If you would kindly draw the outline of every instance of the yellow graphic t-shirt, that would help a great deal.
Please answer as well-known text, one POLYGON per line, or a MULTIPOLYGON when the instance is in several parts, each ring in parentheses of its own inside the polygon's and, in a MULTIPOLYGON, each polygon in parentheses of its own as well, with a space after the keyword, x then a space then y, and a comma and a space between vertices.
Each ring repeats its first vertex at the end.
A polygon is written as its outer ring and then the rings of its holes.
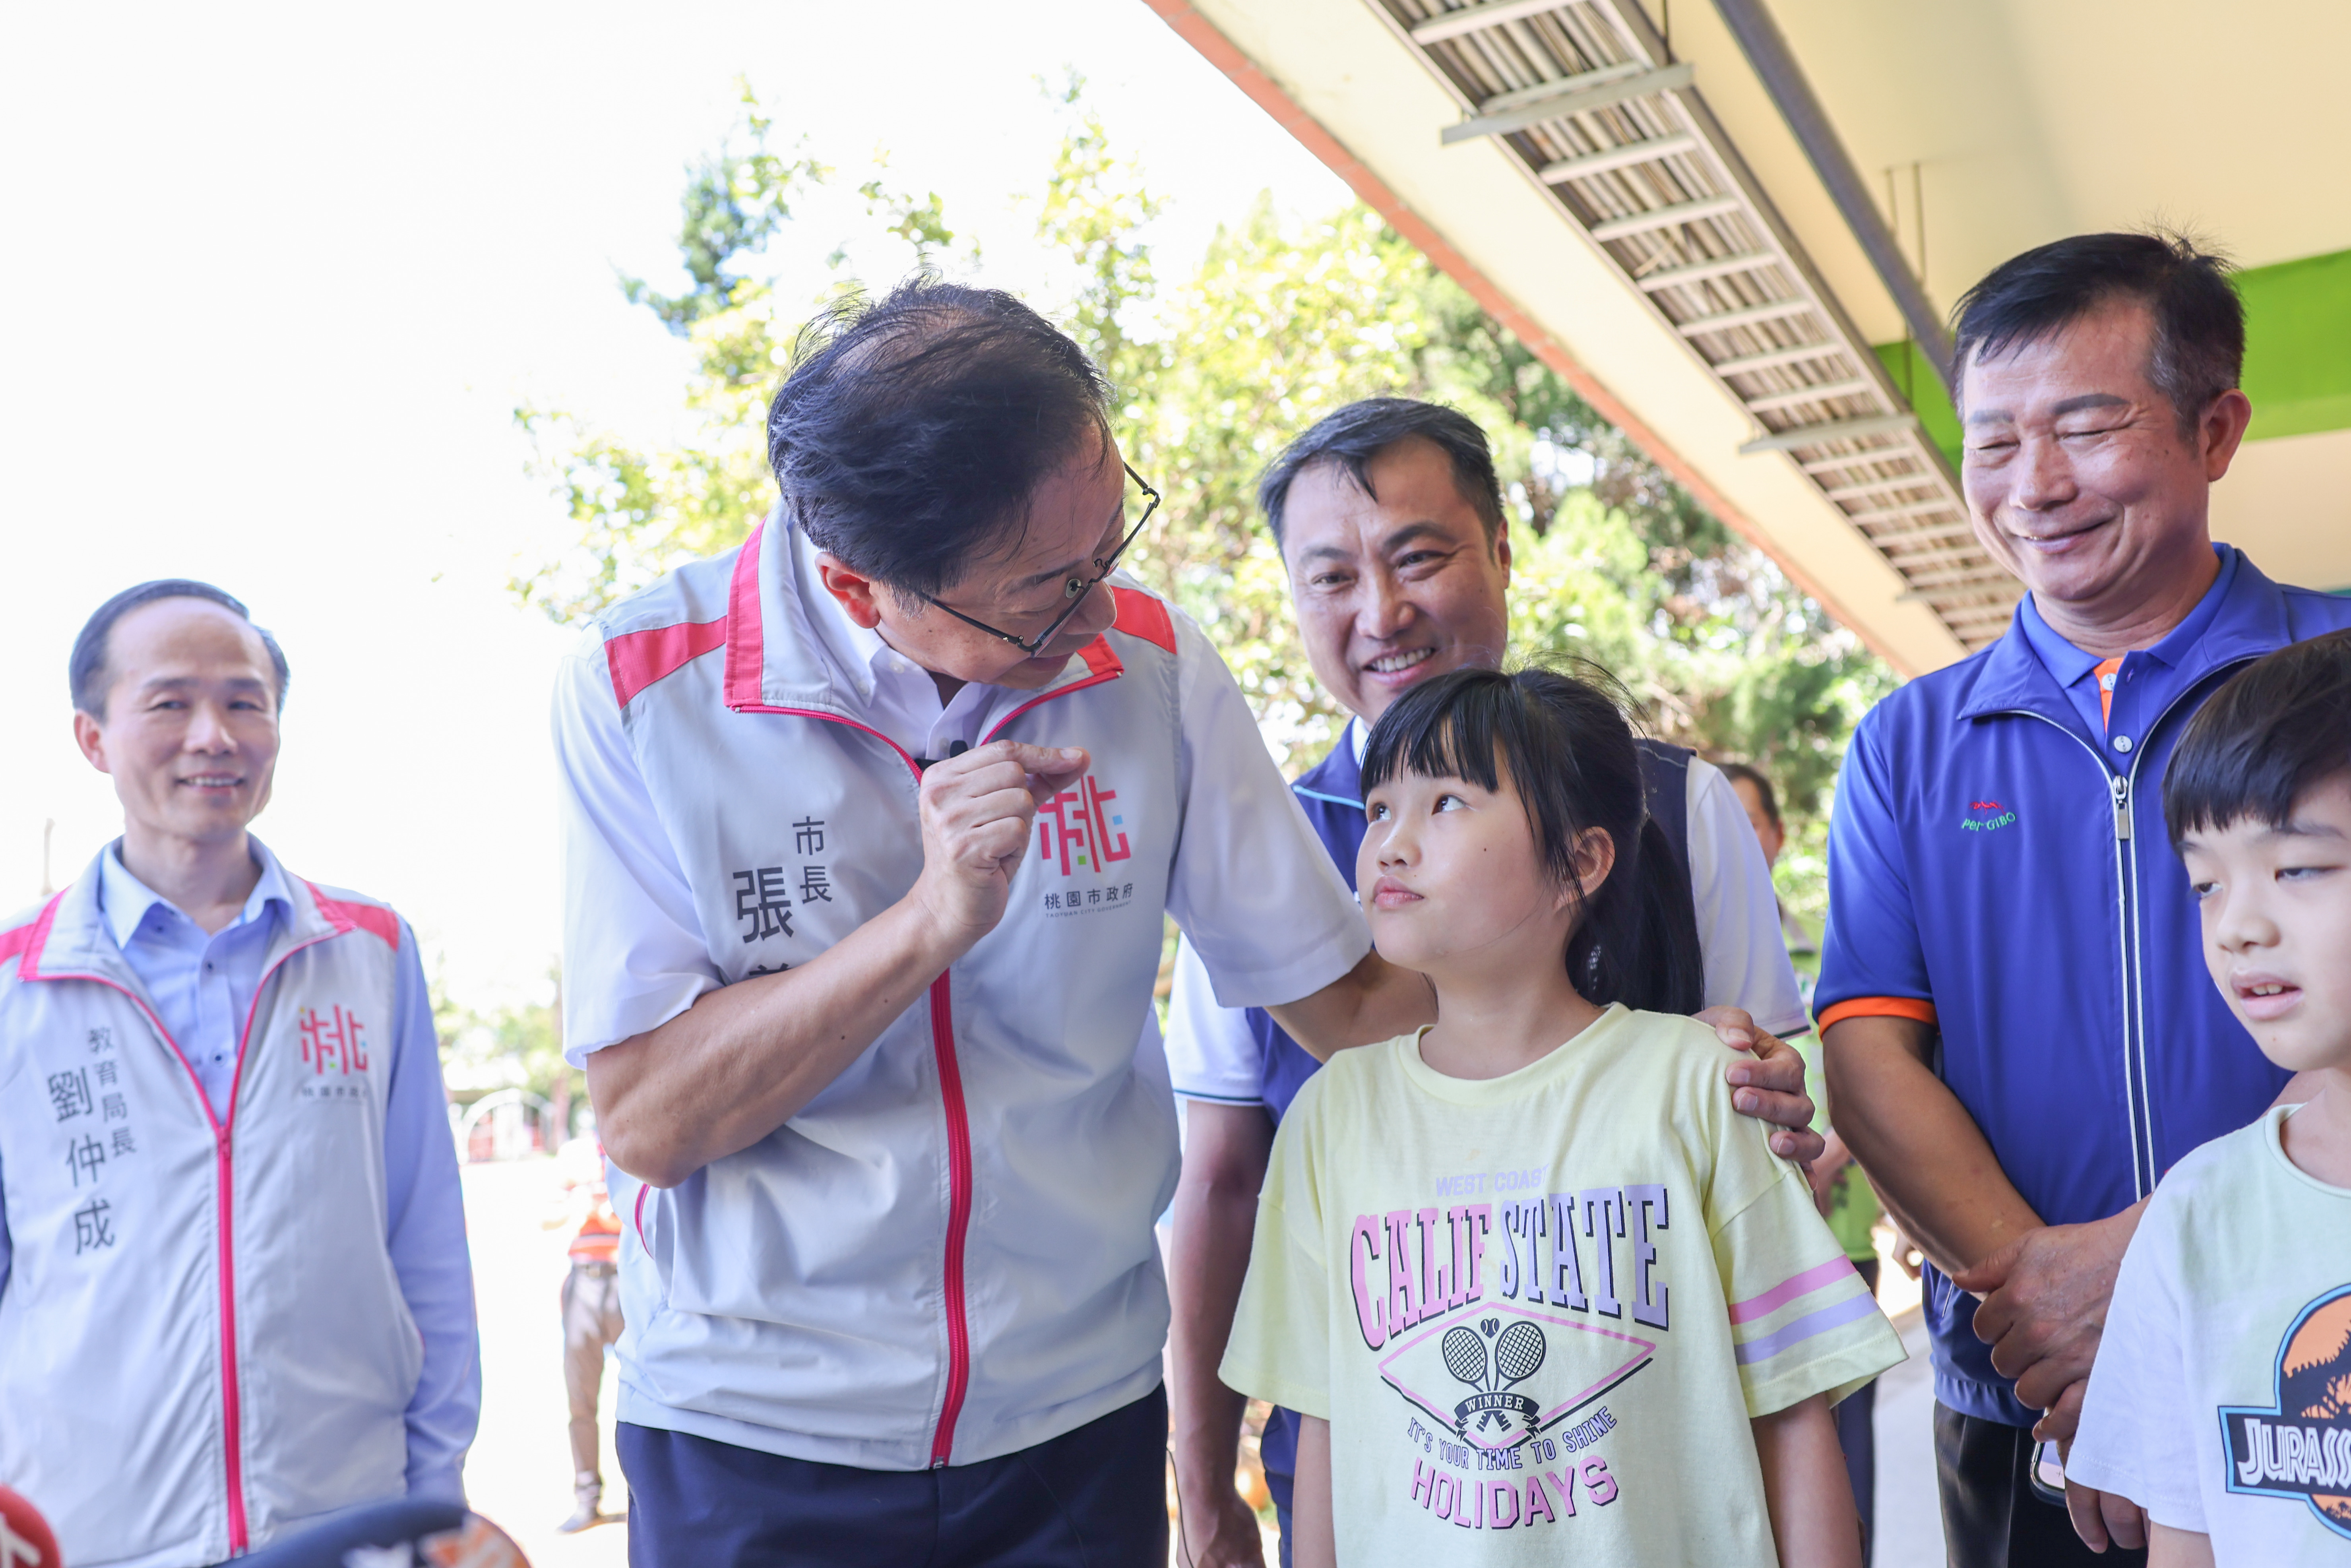
POLYGON ((1332 1422, 1333 1511, 1343 1564, 1542 1563, 1774 1565, 1777 1559, 1749 1421, 1825 1391, 1837 1398, 1904 1359, 1898 1339, 1816 1211, 1802 1173, 1770 1152, 1765 1127, 1733 1112, 1721 1071, 1732 1053, 1692 1019, 1614 1009, 1559 1050, 1518 1072, 1487 1082, 1450 1079, 1426 1066, 1416 1035, 1341 1053, 1307 1082, 1280 1124, 1260 1206, 1249 1270, 1220 1375, 1229 1386, 1332 1422))

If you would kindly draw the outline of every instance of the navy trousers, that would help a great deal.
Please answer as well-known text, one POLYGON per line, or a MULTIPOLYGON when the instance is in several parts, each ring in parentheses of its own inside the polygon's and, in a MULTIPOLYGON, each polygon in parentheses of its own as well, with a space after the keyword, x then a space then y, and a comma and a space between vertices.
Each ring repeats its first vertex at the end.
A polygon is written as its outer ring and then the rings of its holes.
POLYGON ((1294 1476, 1268 1470, 1266 1476, 1269 1490, 1276 1506, 1278 1534, 1279 1568, 1292 1568, 1293 1559, 1292 1536, 1292 1499, 1294 1492, 1294 1476))
POLYGON ((2045 1500, 2031 1488, 2030 1461, 2035 1446, 2029 1429, 1964 1415, 1936 1402, 1934 1436, 1949 1560, 1951 1568, 2144 1568, 2148 1552, 2113 1547, 2096 1554, 2079 1540, 2064 1504, 2045 1500))
POLYGON ((789 1458, 681 1433, 622 1423, 615 1442, 630 1491, 630 1568, 824 1568, 888 1564, 915 1568, 1126 1568, 1168 1561, 1165 1464, 1168 1415, 1163 1389, 1043 1444, 991 1460, 923 1471, 882 1471, 789 1458))
MULTIPOLYGON (((1875 1521, 1875 1441, 1874 1420, 1875 1381, 1855 1391, 1834 1408, 1834 1416, 1839 1445, 1844 1458, 1862 1528, 1865 1568, 1870 1568, 1874 1559, 1875 1521)), ((1881 1265, 1879 1260, 1855 1260, 1855 1266, 1873 1295, 1876 1291, 1881 1265)))

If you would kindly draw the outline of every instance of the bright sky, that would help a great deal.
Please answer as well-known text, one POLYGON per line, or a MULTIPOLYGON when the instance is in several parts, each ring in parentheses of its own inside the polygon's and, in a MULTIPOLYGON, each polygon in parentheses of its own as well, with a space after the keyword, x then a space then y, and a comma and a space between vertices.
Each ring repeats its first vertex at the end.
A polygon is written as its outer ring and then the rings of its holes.
POLYGON ((716 143, 737 112, 734 78, 747 74, 776 116, 778 146, 806 133, 819 156, 850 165, 886 144, 904 184, 941 192, 951 221, 981 235, 987 281, 1034 291, 1045 276, 1014 194, 1039 187, 1060 126, 1032 78, 1079 68, 1114 135, 1174 204, 1156 238, 1172 274, 1265 187, 1289 210, 1327 211, 1346 191, 1136 0, 903 1, 880 12, 831 0, 643 5, 429 1, 399 6, 20 6, 0 67, 0 427, 8 613, 0 619, 0 907, 31 902, 42 885, 44 822, 55 821, 52 877, 66 882, 120 829, 112 789, 71 745, 66 653, 88 612, 121 586, 173 574, 219 582, 280 636, 295 670, 275 800, 256 829, 298 873, 386 897, 413 920, 459 998, 486 1007, 535 992, 559 946, 559 882, 545 701, 554 662, 575 636, 516 604, 504 587, 517 564, 561 540, 566 522, 525 465, 515 404, 555 405, 634 434, 670 430, 687 364, 683 348, 614 287, 615 269, 674 286, 681 169, 716 143))

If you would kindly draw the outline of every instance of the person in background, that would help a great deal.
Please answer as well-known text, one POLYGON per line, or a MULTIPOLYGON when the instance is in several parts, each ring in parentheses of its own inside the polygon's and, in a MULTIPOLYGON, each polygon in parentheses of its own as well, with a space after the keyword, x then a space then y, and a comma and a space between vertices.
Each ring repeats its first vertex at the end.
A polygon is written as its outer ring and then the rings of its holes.
POLYGON ((179 1568, 219 1563, 362 1504, 463 1505, 462 1465, 475 1431, 481 1389, 472 1274, 432 1007, 413 933, 387 905, 294 876, 247 829, 270 800, 289 669, 282 652, 234 597, 206 583, 167 579, 125 590, 89 617, 68 659, 74 737, 89 764, 112 778, 124 831, 65 892, 0 926, 0 1474, 46 1510, 68 1563, 179 1568))
POLYGON ((1976 538, 2028 589, 2007 631, 1981 652, 1905 684, 1861 719, 1842 763, 1829 838, 1829 911, 1817 1000, 1837 1129, 1928 1262, 1924 1312, 1934 1347, 1937 1449, 1949 1558, 1955 1568, 2129 1562, 2146 1538, 2141 1511, 2120 1498, 2089 1507, 2095 1539, 2085 1546, 2046 1487, 2074 1429, 2121 1257, 2158 1176, 2197 1148, 2297 1096, 2201 972, 2196 900, 2143 798, 2157 788, 2196 709, 2240 666, 2287 644, 2351 624, 2351 600, 2273 582, 2241 551, 2210 538, 2211 487, 2225 476, 2253 413, 2241 389, 2244 313, 2221 261, 2176 235, 2105 233, 2062 239, 2003 262, 1963 297, 1954 336, 1964 486, 1976 538))
MULTIPOLYGON (((1792 1041, 1805 1055, 1809 1090, 1822 1108, 1815 1129, 1823 1134, 1826 1149, 1807 1170, 1817 1207, 1874 1296, 1882 1269, 1872 1233, 1882 1211, 1867 1179, 1834 1128, 1834 1115, 1820 1075, 1818 1039, 1805 1035, 1792 1041)), ((1863 1529, 1865 1565, 1873 1555, 1875 1534, 1874 1379, 1840 1402, 1834 1409, 1838 1442, 1844 1458, 1863 1529)), ((1761 770, 1742 762, 1718 763, 1747 811, 1769 863, 1776 867, 1787 838, 1772 783, 1761 770)), ((1806 970, 1817 964, 1817 950, 1805 925, 1781 902, 1779 905, 1781 926, 1809 1001, 1813 977, 1806 970)))
MULTIPOLYGON (((1768 866, 1775 867, 1786 846, 1786 832, 1771 782, 1761 770, 1748 764, 1732 761, 1717 764, 1740 804, 1761 845, 1768 866)), ((1812 981, 1817 968, 1818 943, 1814 935, 1775 892, 1773 896, 1784 945, 1795 968, 1805 1002, 1809 1007, 1812 981)))
POLYGON ((565 1382, 569 1412, 569 1438, 574 1468, 575 1510, 558 1530, 564 1534, 583 1531, 611 1517, 603 1513, 598 1408, 606 1350, 619 1340, 623 1325, 617 1260, 622 1226, 610 1200, 602 1145, 590 1135, 572 1139, 562 1148, 571 1213, 578 1217, 578 1227, 569 1248, 570 1265, 561 1291, 565 1382))
MULTIPOLYGON (((1401 695, 1456 668, 1499 664, 1508 635, 1510 541, 1500 488, 1484 432, 1459 411, 1416 400, 1374 397, 1329 413, 1284 450, 1261 481, 1259 497, 1285 562, 1302 642, 1321 684, 1354 716, 1329 754, 1290 788, 1335 867, 1352 881, 1365 824, 1358 769, 1371 726, 1401 695)), ((1257 1202, 1280 1116, 1321 1063, 1265 1010, 1224 1007, 1189 940, 1178 947, 1168 1043, 1171 1080, 1185 1103, 1186 1147, 1172 1228, 1170 1386, 1184 1550, 1203 1566, 1261 1562, 1261 1533, 1234 1479, 1244 1401, 1216 1376, 1250 1252, 1257 1202)), ((1735 1109, 1794 1129, 1807 1127, 1813 1110, 1804 1096, 1775 1092, 1801 1082, 1801 1061, 1792 1050, 1748 1030, 1802 1031, 1808 1020, 1776 926, 1769 873, 1723 775, 1683 748, 1637 741, 1647 809, 1694 903, 1709 1019, 1756 1054, 1729 1069, 1735 1109)), ((1274 1410, 1260 1448, 1278 1517, 1287 1516, 1297 1427, 1291 1412, 1274 1410)), ((1808 1131, 1775 1134, 1778 1152, 1801 1157, 1819 1145, 1808 1131)))

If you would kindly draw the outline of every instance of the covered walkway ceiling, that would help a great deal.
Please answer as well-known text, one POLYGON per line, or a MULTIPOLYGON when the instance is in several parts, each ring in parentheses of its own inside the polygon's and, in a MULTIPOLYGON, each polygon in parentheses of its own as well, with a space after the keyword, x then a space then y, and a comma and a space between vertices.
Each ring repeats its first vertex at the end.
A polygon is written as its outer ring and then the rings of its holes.
POLYGON ((2168 222, 2209 237, 2246 267, 2253 436, 2215 497, 2215 529, 2286 580, 2351 588, 2351 204, 2321 199, 2351 138, 2351 100, 2328 76, 2351 49, 2351 5, 2275 5, 2239 26, 2186 0, 1980 0, 1936 5, 1851 0, 1147 0, 1156 11, 1717 510, 1904 672, 1930 670, 1997 635, 2019 591, 1974 543, 1955 479, 1957 427, 1928 357, 1914 350, 1968 285, 2004 256, 2068 233, 2168 222), (1820 134, 1804 144, 1808 92, 1820 134))

